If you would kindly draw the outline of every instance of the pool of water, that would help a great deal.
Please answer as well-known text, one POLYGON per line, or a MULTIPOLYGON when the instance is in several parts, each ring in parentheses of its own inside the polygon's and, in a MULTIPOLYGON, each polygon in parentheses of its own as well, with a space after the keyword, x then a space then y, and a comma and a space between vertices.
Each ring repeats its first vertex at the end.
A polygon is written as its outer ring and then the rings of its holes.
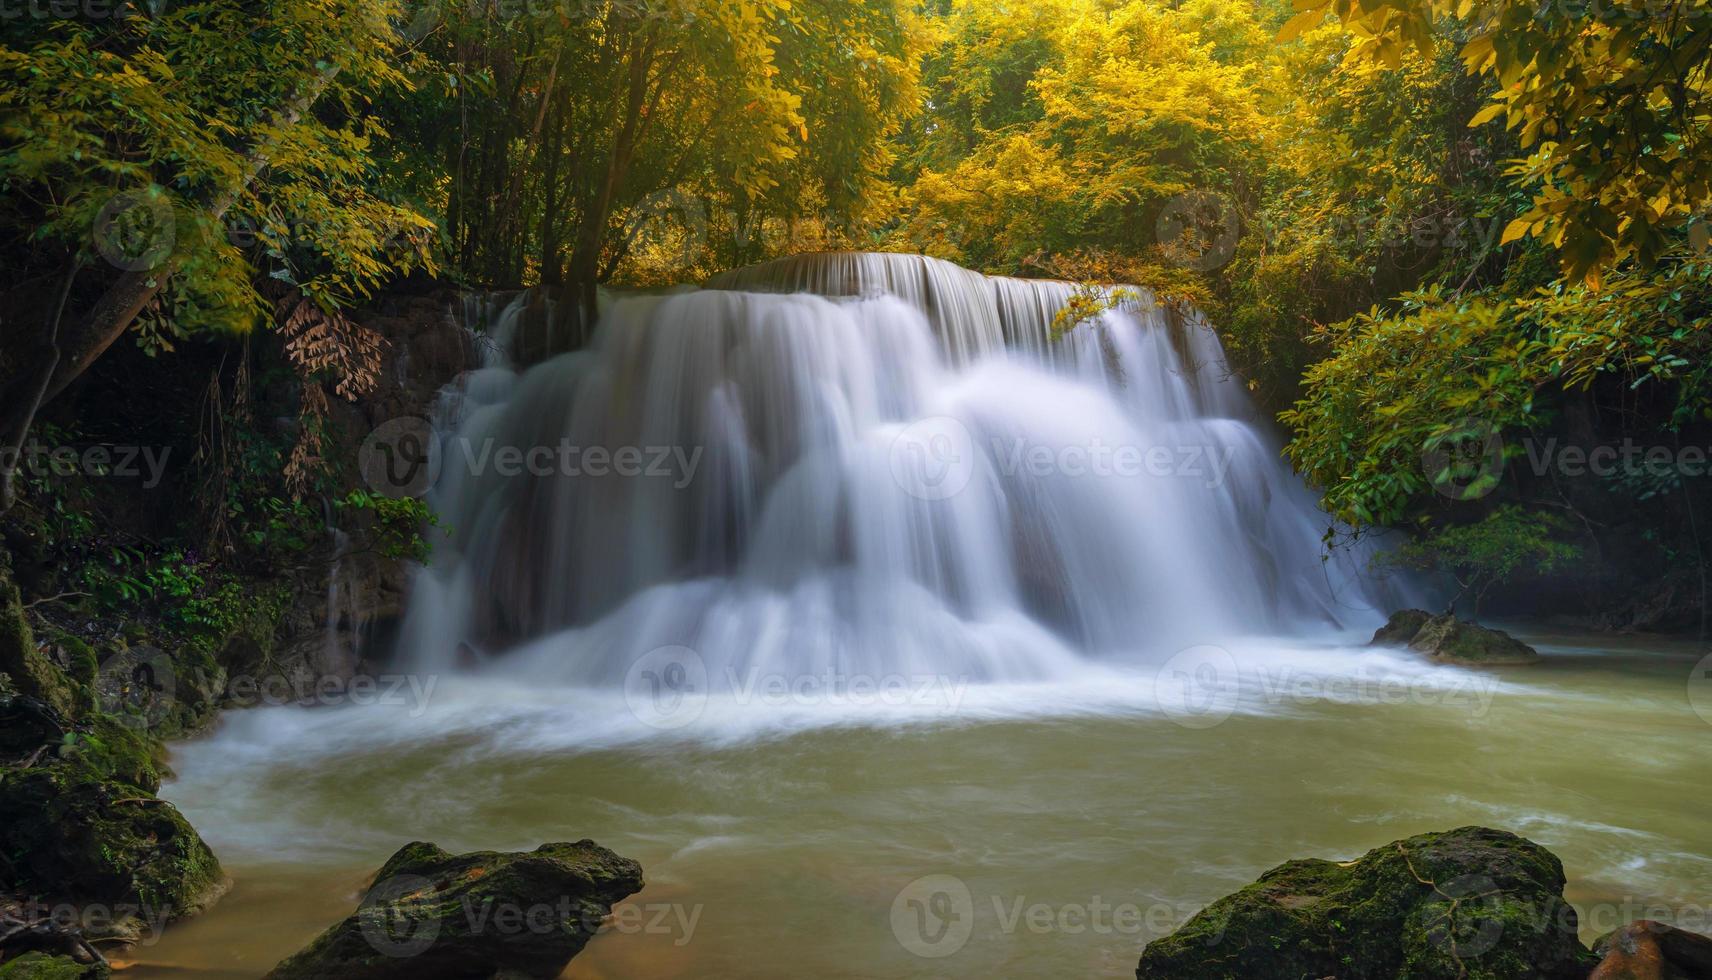
POLYGON ((1538 637, 1547 660, 1535 666, 1468 672, 1344 643, 1251 642, 1165 665, 1108 663, 1073 683, 947 688, 888 697, 823 697, 817 692, 700 705, 693 721, 668 727, 644 723, 621 693, 545 688, 491 676, 438 677, 389 703, 229 713, 213 735, 173 747, 178 778, 164 789, 216 850, 236 884, 213 910, 136 949, 132 977, 257 977, 353 908, 370 874, 403 842, 429 839, 452 851, 521 848, 588 837, 644 864, 648 882, 567 972, 567 977, 1129 977, 1145 942, 1287 858, 1346 858, 1403 836, 1475 823, 1508 829, 1544 843, 1563 859, 1586 939, 1637 917, 1669 918, 1703 929, 1712 888, 1712 680, 1695 645, 1538 637))

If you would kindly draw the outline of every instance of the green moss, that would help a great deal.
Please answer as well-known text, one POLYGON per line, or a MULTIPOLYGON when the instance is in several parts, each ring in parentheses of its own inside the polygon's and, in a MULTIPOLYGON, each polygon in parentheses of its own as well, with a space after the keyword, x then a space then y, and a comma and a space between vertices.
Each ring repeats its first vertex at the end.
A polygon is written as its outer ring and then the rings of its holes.
POLYGON ((0 964, 0 980, 107 980, 111 975, 111 971, 103 965, 83 965, 66 956, 52 956, 38 952, 30 952, 0 964))
POLYGON ((216 894, 223 879, 217 859, 173 805, 155 799, 140 786, 114 779, 101 779, 87 761, 72 760, 3 775, 0 785, 0 853, 7 867, 8 886, 23 893, 120 905, 141 903, 146 917, 173 918, 199 911, 216 894))
POLYGON ((1410 642, 1410 647, 1443 662, 1466 665, 1501 665, 1530 664, 1539 661, 1539 654, 1532 648, 1503 631, 1487 628, 1446 615, 1433 618, 1424 624, 1410 642))
POLYGON ((1283 980, 1331 976, 1349 980, 1582 980, 1592 962, 1576 938, 1576 913, 1562 898, 1564 878, 1559 860, 1538 845, 1502 831, 1474 827, 1438 834, 1425 834, 1378 848, 1352 863, 1297 859, 1265 873, 1256 883, 1209 906, 1172 935, 1147 946, 1136 975, 1142 980, 1283 980))
POLYGON ((61 670, 39 652, 26 618, 19 591, 4 568, 0 566, 0 672, 9 676, 13 685, 20 693, 40 699, 67 716, 76 715, 79 703, 75 686, 61 670))
POLYGON ((587 944, 613 903, 643 887, 640 865, 586 840, 575 843, 553 843, 526 853, 480 852, 455 856, 430 843, 414 842, 400 849, 377 873, 376 882, 355 913, 317 938, 311 945, 282 963, 269 975, 276 980, 309 980, 335 976, 360 980, 402 980, 424 976, 490 976, 502 973, 544 977, 558 976, 566 963, 587 944), (526 927, 471 910, 529 910, 537 917, 526 927), (427 937, 424 946, 407 949, 387 946, 391 938, 427 937))

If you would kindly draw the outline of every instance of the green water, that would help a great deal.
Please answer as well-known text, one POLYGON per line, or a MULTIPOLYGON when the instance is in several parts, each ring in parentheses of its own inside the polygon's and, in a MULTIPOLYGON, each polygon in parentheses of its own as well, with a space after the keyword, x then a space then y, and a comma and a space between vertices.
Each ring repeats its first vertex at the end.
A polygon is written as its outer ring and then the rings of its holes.
POLYGON ((602 745, 577 743, 603 722, 569 706, 590 728, 560 723, 548 696, 520 711, 492 691, 414 718, 376 708, 314 712, 286 709, 230 718, 215 737, 177 747, 181 780, 165 789, 217 849, 236 884, 216 909, 137 950, 135 976, 255 977, 351 910, 373 870, 402 842, 428 838, 451 850, 511 849, 589 837, 645 865, 649 885, 572 966, 568 977, 1129 977, 1147 940, 1288 857, 1348 857, 1405 835, 1475 823, 1509 829, 1544 843, 1562 858, 1586 938, 1640 916, 1705 928, 1712 881, 1712 680, 1689 680, 1702 650, 1661 641, 1602 651, 1558 642, 1541 665, 1473 676, 1489 697, 1444 690, 1444 668, 1415 668, 1400 654, 1349 676, 1393 679, 1362 693, 1328 686, 1322 664, 1347 652, 1318 650, 1295 682, 1210 727, 1188 728, 1145 706, 1005 711, 1030 697, 1021 689, 938 721, 795 727, 602 745), (950 888, 966 938, 907 903, 950 888))

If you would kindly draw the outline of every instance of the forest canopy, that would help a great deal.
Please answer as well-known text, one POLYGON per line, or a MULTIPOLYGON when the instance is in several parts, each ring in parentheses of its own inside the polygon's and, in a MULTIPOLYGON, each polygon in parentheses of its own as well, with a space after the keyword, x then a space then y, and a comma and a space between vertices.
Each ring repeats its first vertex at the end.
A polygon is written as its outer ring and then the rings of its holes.
POLYGON ((1551 427, 1577 398, 1619 408, 1630 425, 1666 435, 1706 422, 1707 207, 1712 193, 1707 67, 1712 58, 1712 5, 1700 0, 1295 0, 1037 0, 446 0, 179 0, 66 3, 0 20, 0 261, 7 263, 7 327, 0 341, 0 431, 18 440, 38 410, 121 337, 161 354, 193 338, 280 330, 312 404, 361 388, 372 343, 351 313, 386 285, 412 275, 474 288, 540 287, 582 313, 573 343, 586 338, 603 289, 694 283, 721 269, 801 250, 851 248, 925 252, 990 273, 1133 284, 1206 311, 1251 389, 1292 431, 1288 453, 1336 517, 1355 527, 1441 520, 1447 503, 1417 461, 1423 450, 1465 438, 1469 418, 1498 431, 1551 427))

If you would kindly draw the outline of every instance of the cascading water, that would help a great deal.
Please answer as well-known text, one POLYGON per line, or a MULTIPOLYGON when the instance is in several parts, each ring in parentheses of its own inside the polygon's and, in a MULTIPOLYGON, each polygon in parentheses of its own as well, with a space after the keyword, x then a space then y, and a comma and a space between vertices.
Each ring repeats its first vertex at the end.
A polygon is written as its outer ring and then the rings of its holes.
MULTIPOLYGON (((953 676, 974 682, 1052 679, 1108 657, 1158 662, 1182 647, 1248 634, 1323 629, 1374 615, 1375 600, 1354 553, 1322 563, 1320 537, 1328 521, 1284 462, 1225 366, 1216 336, 1199 320, 1175 318, 1149 300, 1126 301, 1055 341, 1052 320, 1075 290, 1067 283, 985 277, 936 259, 896 254, 839 253, 799 256, 725 274, 703 290, 611 300, 593 346, 517 373, 495 362, 448 392, 441 414, 441 475, 432 502, 452 534, 416 585, 402 646, 425 667, 447 667, 469 653, 525 646, 504 658, 537 676, 593 686, 618 685, 651 650, 692 650, 714 684, 744 675, 953 676)), ((495 331, 521 314, 521 299, 495 331)))

